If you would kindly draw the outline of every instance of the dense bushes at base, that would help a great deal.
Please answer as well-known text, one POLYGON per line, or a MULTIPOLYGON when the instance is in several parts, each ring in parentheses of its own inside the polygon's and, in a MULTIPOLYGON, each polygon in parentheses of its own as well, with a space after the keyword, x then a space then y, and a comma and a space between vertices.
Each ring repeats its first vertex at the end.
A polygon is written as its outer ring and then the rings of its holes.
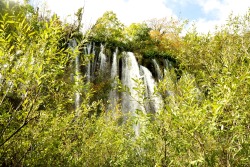
POLYGON ((72 67, 71 62, 79 52, 77 47, 73 50, 62 48, 60 42, 65 40, 65 30, 56 17, 50 19, 46 21, 30 20, 22 13, 17 16, 13 14, 1 11, 0 22, 0 135, 0 166, 7 166, 160 166, 249 166, 250 144, 249 110, 250 106, 250 69, 249 52, 250 42, 248 37, 249 17, 233 19, 229 22, 231 26, 226 26, 211 36, 204 35, 200 36, 195 32, 188 33, 180 42, 178 53, 175 58, 178 62, 182 73, 177 77, 174 69, 166 70, 165 77, 158 84, 157 91, 163 95, 164 105, 156 114, 144 114, 138 110, 136 115, 123 115, 118 104, 114 112, 108 111, 102 99, 93 99, 96 90, 88 83, 74 84, 70 78, 72 67), (79 92, 82 98, 82 102, 75 112, 74 106, 74 92, 79 92), (140 125, 140 135, 136 137, 133 127, 136 123, 140 125), (36 23, 40 23, 36 29, 32 26, 36 23), (126 117, 126 121, 122 121, 126 117))

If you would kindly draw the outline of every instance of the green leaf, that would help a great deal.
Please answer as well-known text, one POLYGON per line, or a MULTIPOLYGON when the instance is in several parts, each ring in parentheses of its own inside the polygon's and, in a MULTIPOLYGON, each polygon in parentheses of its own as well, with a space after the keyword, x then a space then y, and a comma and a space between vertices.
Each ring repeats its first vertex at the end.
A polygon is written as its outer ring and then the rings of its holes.
POLYGON ((35 32, 30 33, 28 36, 32 36, 37 33, 35 32))

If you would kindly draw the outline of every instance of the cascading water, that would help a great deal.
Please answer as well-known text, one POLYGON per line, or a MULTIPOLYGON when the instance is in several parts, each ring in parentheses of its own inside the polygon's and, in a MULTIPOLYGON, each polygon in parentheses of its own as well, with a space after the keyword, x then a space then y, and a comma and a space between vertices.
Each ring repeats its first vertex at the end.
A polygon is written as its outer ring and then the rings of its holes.
MULTIPOLYGON (((87 67, 87 75, 86 73, 87 78, 87 82, 90 82, 91 80, 91 61, 89 60, 87 67)), ((87 46, 87 54, 90 55, 91 54, 91 50, 92 46, 90 42, 87 46)))
POLYGON ((111 79, 115 79, 115 78, 118 74, 118 64, 117 60, 118 48, 116 48, 116 50, 113 55, 113 60, 111 70, 111 79))
MULTIPOLYGON (((0 86, 1 84, 0 88, 2 87, 2 85, 3 77, 1 73, 0 74, 0 86)), ((1 90, 2 89, 0 89, 0 90, 1 90)))
MULTIPOLYGON (((115 79, 118 75, 118 63, 117 59, 118 49, 117 47, 116 50, 113 55, 113 60, 111 70, 111 80, 113 80, 112 84, 112 88, 116 87, 116 83, 117 84, 115 80, 115 79)), ((110 92, 109 97, 110 105, 110 109, 113 110, 114 110, 117 103, 118 98, 118 94, 117 90, 113 90, 113 88, 110 92)))
MULTIPOLYGON (((79 86, 80 78, 81 77, 80 74, 80 55, 78 54, 75 59, 75 77, 74 77, 75 79, 74 80, 77 87, 79 86)), ((75 94, 75 109, 77 110, 80 106, 80 93, 77 91, 75 94)), ((75 39, 71 40, 73 41, 70 41, 69 45, 73 51, 73 53, 76 47, 77 47, 77 43, 75 39)))
POLYGON ((156 71, 158 81, 159 79, 160 81, 163 77, 162 73, 158 64, 156 60, 155 59, 151 60, 153 61, 153 64, 156 71))
POLYGON ((89 43, 87 46, 87 54, 91 54, 92 43, 89 43))
POLYGON ((147 111, 148 112, 155 112, 159 111, 160 108, 162 103, 162 99, 161 96, 156 93, 155 92, 155 87, 157 83, 155 81, 153 77, 151 72, 145 67, 144 66, 140 66, 140 70, 142 74, 144 79, 145 89, 145 94, 147 101, 146 99, 145 104, 147 111))
MULTIPOLYGON (((126 52, 128 53, 123 53, 122 70, 122 84, 126 87, 127 87, 129 92, 123 92, 122 95, 122 112, 125 113, 131 112, 133 114, 131 115, 136 115, 135 112, 137 109, 143 111, 143 106, 140 105, 139 101, 141 101, 138 93, 134 88, 138 86, 136 82, 135 81, 136 79, 140 79, 139 67, 136 59, 133 53, 131 52, 126 52)), ((137 125, 134 125, 134 128, 136 136, 140 135, 139 134, 139 124, 135 124, 137 125)))
POLYGON ((98 60, 98 56, 94 55, 96 54, 95 48, 95 44, 93 41, 93 46, 92 53, 94 56, 94 57, 91 70, 92 72, 92 77, 94 77, 94 74, 96 69, 96 65, 98 60))
POLYGON ((123 57, 122 68, 122 84, 128 88, 130 92, 131 93, 125 92, 123 93, 122 98, 122 111, 125 113, 130 112, 134 113, 136 109, 141 109, 141 108, 137 100, 139 100, 139 97, 135 89, 133 88, 137 86, 137 85, 135 81, 136 79, 140 79, 139 67, 135 57, 133 53, 131 52, 127 52, 129 53, 124 53, 123 57))
MULTIPOLYGON (((139 110, 145 113, 146 111, 154 113, 159 111, 163 102, 161 96, 154 91, 155 87, 157 86, 152 74, 146 67, 142 66, 139 67, 137 60, 132 52, 123 52, 122 57, 122 67, 120 67, 117 59, 118 47, 114 53, 113 52, 112 63, 110 66, 107 61, 107 57, 104 53, 104 47, 105 46, 101 45, 100 54, 95 55, 95 46, 94 42, 92 48, 92 44, 88 44, 85 49, 85 54, 94 54, 94 59, 88 63, 86 73, 87 81, 90 82, 95 80, 95 71, 97 70, 101 72, 96 74, 100 74, 105 77, 104 73, 108 72, 106 68, 111 66, 110 76, 112 81, 113 81, 111 86, 114 88, 117 84, 115 79, 119 76, 119 72, 121 72, 121 82, 123 86, 127 88, 125 92, 121 93, 121 107, 122 111, 125 115, 124 119, 126 122, 126 114, 130 113, 134 116, 138 117, 135 110, 139 110), (141 92, 141 87, 145 87, 145 93, 141 92)), ((118 103, 119 97, 118 91, 114 89, 109 92, 109 97, 108 97, 110 104, 107 110, 114 111, 118 103)), ((80 59, 78 54, 75 60, 75 81, 76 85, 79 85, 80 75, 80 59)), ((157 75, 157 79, 162 79, 163 75, 157 62, 154 58, 153 60, 153 64, 157 75)), ((143 125, 139 123, 133 125, 136 137, 139 135, 139 130, 143 130, 143 125)), ((80 105, 80 96, 79 92, 76 92, 75 103, 76 110, 80 105)), ((76 41, 72 41, 70 47, 74 50, 77 45, 76 41)))
POLYGON ((106 59, 107 59, 106 55, 104 53, 104 47, 101 43, 101 50, 99 54, 100 68, 100 70, 102 73, 105 72, 107 65, 106 59))
POLYGON ((172 67, 172 66, 169 60, 167 59, 165 59, 164 62, 164 67, 165 65, 164 71, 164 75, 167 75, 167 73, 172 67))

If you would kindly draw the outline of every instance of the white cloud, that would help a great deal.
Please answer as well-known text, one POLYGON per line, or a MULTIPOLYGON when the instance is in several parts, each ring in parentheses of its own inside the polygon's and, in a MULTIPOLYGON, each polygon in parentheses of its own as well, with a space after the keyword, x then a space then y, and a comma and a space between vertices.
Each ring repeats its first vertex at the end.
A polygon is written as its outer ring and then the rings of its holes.
MULTIPOLYGON (((24 0, 11 0, 11 1, 21 4, 25 3, 24 2, 24 0)), ((9 1, 10 1, 10 0, 6 0, 9 1)))
POLYGON ((119 14, 117 10, 118 15, 121 15, 121 19, 124 20, 125 23, 138 22, 149 19, 154 18, 160 18, 173 15, 173 14, 172 10, 166 7, 164 3, 164 0, 128 0, 126 5, 126 9, 127 11, 119 14))
POLYGON ((211 20, 199 19, 196 23, 197 31, 201 33, 204 33, 205 34, 209 32, 210 33, 214 33, 215 31, 215 27, 220 25, 222 23, 218 20, 211 20))
POLYGON ((175 17, 172 10, 165 5, 165 0, 69 0, 43 0, 46 1, 47 6, 51 11, 56 13, 63 19, 67 18, 67 21, 71 21, 75 19, 74 14, 79 8, 84 6, 84 11, 83 20, 85 24, 85 27, 89 27, 91 23, 92 25, 100 17, 101 17, 104 12, 109 11, 113 11, 116 13, 119 20, 126 25, 128 25, 134 22, 140 22, 148 19, 153 18, 172 17, 171 16, 175 17), (71 15, 71 17, 68 16, 71 15))
POLYGON ((233 0, 224 0, 223 3, 223 7, 222 5, 220 9, 220 13, 219 15, 221 20, 224 19, 224 20, 227 19, 230 13, 233 12, 234 15, 241 15, 245 14, 248 10, 250 6, 250 1, 248 0, 239 0, 241 1, 233 0))
POLYGON ((67 0, 61 1, 63 0, 44 0, 46 1, 46 5, 53 13, 57 13, 62 19, 73 19, 74 13, 76 13, 78 9, 84 6, 84 1, 82 0, 70 0, 72 1, 67 0))
POLYGON ((197 24, 197 30, 200 32, 206 33, 210 31, 210 32, 214 32, 215 31, 215 27, 216 25, 219 26, 225 24, 230 14, 232 13, 235 15, 241 15, 246 14, 250 6, 250 1, 248 0, 201 0, 197 0, 197 3, 201 6, 203 10, 207 15, 212 14, 216 16, 216 18, 212 20, 209 20, 205 18, 202 18, 198 19, 197 24))
POLYGON ((230 13, 232 12, 236 15, 240 15, 245 14, 250 6, 250 1, 248 0, 210 0, 198 0, 199 3, 203 9, 205 13, 214 12, 218 13, 217 14, 218 19, 223 20, 227 19, 230 13))
POLYGON ((104 12, 110 10, 114 11, 116 13, 119 20, 126 25, 128 25, 134 22, 139 22, 152 18, 160 18, 168 16, 170 17, 174 15, 171 9, 166 7, 164 3, 164 0, 87 0, 86 3, 84 17, 86 23, 90 22, 94 23, 97 18, 101 17, 104 12))
POLYGON ((221 3, 219 0, 209 0, 207 1, 200 1, 200 4, 205 12, 206 13, 207 13, 211 12, 215 10, 219 10, 220 9, 222 4, 221 3))
POLYGON ((63 19, 67 18, 68 21, 71 21, 75 19, 74 14, 79 8, 84 6, 84 14, 83 19, 85 26, 85 28, 89 28, 91 24, 94 24, 97 19, 102 16, 103 13, 110 10, 114 11, 116 13, 119 20, 126 25, 128 25, 134 22, 139 22, 153 18, 157 18, 168 17, 172 16, 177 17, 173 10, 169 8, 165 4, 174 3, 177 5, 184 5, 184 7, 188 7, 190 5, 198 4, 207 16, 212 15, 216 18, 212 20, 207 17, 201 18, 197 20, 197 30, 201 32, 208 32, 209 29, 213 32, 215 25, 226 23, 225 22, 231 12, 235 14, 245 14, 250 6, 250 0, 178 0, 180 1, 174 0, 30 0, 32 1, 36 1, 40 6, 42 1, 46 1, 48 7, 51 11, 56 13, 63 19), (71 15, 71 18, 66 16, 71 15))

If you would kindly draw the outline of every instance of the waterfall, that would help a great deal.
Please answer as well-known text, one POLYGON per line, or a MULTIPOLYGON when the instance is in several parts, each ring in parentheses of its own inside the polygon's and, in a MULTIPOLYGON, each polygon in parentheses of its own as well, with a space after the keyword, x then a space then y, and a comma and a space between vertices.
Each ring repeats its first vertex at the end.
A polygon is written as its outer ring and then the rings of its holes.
POLYGON ((91 80, 91 70, 90 72, 91 67, 91 63, 90 60, 87 66, 87 82, 90 82, 91 80))
MULTIPOLYGON (((80 55, 78 54, 75 59, 75 78, 74 80, 77 87, 79 86, 80 78, 81 78, 80 73, 80 55)), ((75 97, 75 109, 78 109, 80 106, 80 93, 77 91, 76 90, 75 97)), ((76 47, 77 47, 77 43, 75 39, 74 38, 71 42, 70 40, 69 46, 73 51, 73 53, 76 47)))
POLYGON ((156 93, 155 92, 155 86, 158 86, 155 84, 157 84, 154 79, 151 72, 145 67, 144 66, 140 66, 140 70, 142 74, 144 79, 145 89, 145 95, 147 100, 144 105, 145 105, 148 112, 155 112, 159 111, 160 108, 163 101, 162 100, 161 96, 156 93))
MULTIPOLYGON (((87 60, 89 61, 87 67, 87 82, 90 82, 91 80, 91 60, 87 60)), ((90 42, 87 46, 87 53, 86 54, 90 55, 91 54, 91 50, 92 46, 90 42)))
POLYGON ((91 70, 92 72, 92 76, 93 78, 95 73, 96 67, 96 65, 98 60, 98 56, 94 55, 96 54, 95 48, 95 44, 93 41, 93 46, 92 53, 94 56, 94 57, 91 70))
MULTIPOLYGON (((136 59, 133 53, 131 52, 127 52, 129 53, 123 53, 122 70, 122 84, 129 89, 128 90, 128 91, 122 93, 122 109, 123 113, 126 113, 131 112, 135 117, 136 113, 135 112, 137 109, 143 111, 143 109, 139 102, 140 101, 140 96, 136 90, 133 88, 138 87, 138 85, 135 81, 136 79, 140 79, 139 67, 136 59)), ((137 137, 139 134, 139 124, 135 124, 134 127, 135 133, 137 137)))
POLYGON ((135 57, 133 53, 131 52, 127 52, 129 53, 124 53, 123 57, 122 68, 122 84, 126 87, 127 87, 130 92, 131 93, 125 92, 123 93, 122 98, 122 109, 124 113, 130 112, 134 113, 136 109, 140 109, 140 106, 137 100, 139 100, 139 97, 135 89, 133 88, 137 86, 137 85, 134 79, 138 79, 140 78, 139 67, 135 57))
POLYGON ((102 73, 105 72, 107 65, 106 59, 107 59, 106 55, 104 53, 104 47, 101 43, 101 50, 99 54, 100 66, 100 70, 102 73))
MULTIPOLYGON (((164 62, 164 67, 165 65, 164 71, 164 75, 165 77, 169 77, 169 80, 170 78, 172 82, 177 82, 175 79, 174 81, 172 77, 171 79, 171 73, 175 71, 172 71, 170 74, 170 72, 173 67, 171 63, 168 59, 165 59, 164 62)), ((167 96, 174 96, 174 92, 170 90, 167 90, 166 93, 167 96)))
POLYGON ((171 63, 168 59, 164 59, 164 62, 165 68, 170 69, 172 68, 172 64, 171 63))
POLYGON ((90 42, 87 46, 87 54, 91 54, 91 52, 92 44, 90 42))
POLYGON ((168 59, 164 59, 164 67, 165 65, 164 71, 164 75, 167 75, 167 72, 172 68, 172 64, 171 63, 168 59))
MULTIPOLYGON (((0 81, 1 87, 0 88, 2 87, 3 77, 1 73, 0 74, 0 81)), ((0 90, 1 90, 2 89, 0 89, 0 90)))
POLYGON ((156 60, 155 59, 151 60, 153 61, 153 64, 156 71, 158 81, 159 80, 161 80, 163 76, 159 66, 156 60))
POLYGON ((116 106, 118 98, 118 94, 117 90, 113 90, 114 87, 116 87, 116 83, 117 84, 115 79, 118 75, 118 63, 117 59, 118 49, 117 47, 116 50, 113 55, 113 60, 111 70, 111 79, 113 80, 112 85, 112 89, 109 94, 110 108, 112 110, 114 110, 116 106))
POLYGON ((116 50, 113 55, 113 60, 111 70, 111 79, 115 79, 115 78, 118 74, 118 64, 117 60, 118 48, 116 48, 116 50))

